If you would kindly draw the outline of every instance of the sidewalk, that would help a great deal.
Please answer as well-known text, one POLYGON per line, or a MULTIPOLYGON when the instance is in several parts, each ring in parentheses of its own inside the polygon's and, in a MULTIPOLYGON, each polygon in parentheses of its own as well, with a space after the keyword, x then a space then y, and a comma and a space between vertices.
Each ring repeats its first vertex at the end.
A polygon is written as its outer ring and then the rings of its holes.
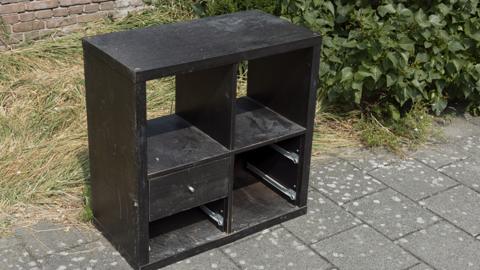
MULTIPOLYGON (((199 255, 170 266, 164 269, 267 269, 384 270, 414 270, 447 269, 451 270, 480 269, 480 118, 469 119, 457 118, 443 130, 448 142, 427 146, 412 154, 405 160, 387 152, 356 149, 332 158, 312 161, 311 183, 308 214, 228 245, 199 255)), ((68 228, 44 221, 27 228, 18 228, 14 235, 0 240, 0 269, 131 269, 121 257, 99 233, 94 230, 68 228)))

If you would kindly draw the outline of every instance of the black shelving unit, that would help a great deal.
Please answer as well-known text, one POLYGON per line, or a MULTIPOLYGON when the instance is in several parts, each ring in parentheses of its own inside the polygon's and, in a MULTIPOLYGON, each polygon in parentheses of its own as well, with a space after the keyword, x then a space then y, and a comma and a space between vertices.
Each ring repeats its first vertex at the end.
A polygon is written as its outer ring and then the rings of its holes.
POLYGON ((92 195, 92 204, 96 225, 135 269, 154 269, 235 240, 284 221, 306 213, 306 207, 313 125, 316 99, 316 87, 321 39, 318 34, 273 16, 257 11, 249 11, 186 22, 90 37, 83 39, 92 195), (147 119, 146 81, 176 75, 175 114, 153 119, 147 119), (247 95, 237 99, 236 86, 238 63, 248 61, 247 95))

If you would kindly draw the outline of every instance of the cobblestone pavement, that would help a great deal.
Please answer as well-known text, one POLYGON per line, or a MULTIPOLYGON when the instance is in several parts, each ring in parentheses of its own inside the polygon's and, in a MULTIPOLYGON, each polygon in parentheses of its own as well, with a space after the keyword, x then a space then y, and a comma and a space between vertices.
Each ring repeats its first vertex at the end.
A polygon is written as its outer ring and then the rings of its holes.
MULTIPOLYGON (((473 118, 468 121, 462 118, 455 118, 451 124, 444 128, 447 141, 427 146, 403 159, 386 152, 356 149, 328 159, 312 161, 311 184, 308 214, 228 245, 204 253, 164 268, 168 270, 183 269, 276 269, 407 270, 448 269, 455 270, 480 270, 480 120, 473 118)), ((131 269, 122 258, 97 231, 66 227, 45 221, 29 227, 17 228, 14 235, 0 239, 0 269, 131 269)))

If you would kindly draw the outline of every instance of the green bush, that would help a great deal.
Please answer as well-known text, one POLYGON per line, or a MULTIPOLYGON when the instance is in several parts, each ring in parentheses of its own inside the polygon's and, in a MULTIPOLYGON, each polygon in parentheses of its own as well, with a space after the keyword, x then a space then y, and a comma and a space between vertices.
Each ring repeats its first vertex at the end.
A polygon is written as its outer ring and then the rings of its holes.
POLYGON ((203 2, 204 15, 212 15, 250 8, 262 9, 268 12, 280 14, 296 23, 301 24, 321 33, 324 37, 320 70, 319 97, 324 99, 327 103, 346 110, 355 109, 373 113, 384 118, 398 119, 406 114, 417 103, 427 104, 436 114, 440 114, 450 103, 463 103, 471 113, 480 114, 480 17, 479 0, 455 0, 443 1, 439 0, 419 1, 408 0, 362 1, 334 0, 330 1, 318 0, 264 0, 258 1, 212 0, 203 2))
POLYGON ((278 15, 280 10, 280 0, 201 0, 194 4, 194 8, 196 13, 201 16, 210 16, 217 15, 239 11, 244 10, 248 10, 255 9, 262 10, 266 12, 278 15))

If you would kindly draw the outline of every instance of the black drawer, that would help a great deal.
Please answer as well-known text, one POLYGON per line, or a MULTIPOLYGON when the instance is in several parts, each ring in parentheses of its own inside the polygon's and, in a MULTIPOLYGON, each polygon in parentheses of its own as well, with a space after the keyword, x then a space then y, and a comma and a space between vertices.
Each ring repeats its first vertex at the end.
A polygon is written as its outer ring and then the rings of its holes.
POLYGON ((150 179, 150 221, 151 221, 195 207, 205 204, 212 201, 227 197, 228 189, 230 166, 230 158, 220 160, 209 163, 170 174, 150 179))

